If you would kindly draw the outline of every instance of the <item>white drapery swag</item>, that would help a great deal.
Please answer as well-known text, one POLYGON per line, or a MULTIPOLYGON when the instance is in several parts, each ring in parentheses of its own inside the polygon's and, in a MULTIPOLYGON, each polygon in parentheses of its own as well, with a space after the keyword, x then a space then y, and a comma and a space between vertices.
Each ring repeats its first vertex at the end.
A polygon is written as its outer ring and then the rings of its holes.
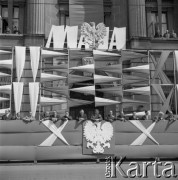
POLYGON ((24 83, 22 82, 13 82, 13 90, 14 94, 15 108, 16 113, 20 112, 22 99, 23 89, 24 83))
POLYGON ((37 107, 39 92, 39 82, 31 82, 33 83, 29 83, 29 89, 30 103, 31 111, 33 116, 35 117, 37 107))
POLYGON ((36 81, 37 71, 38 71, 40 56, 40 47, 30 47, 30 51, 31 65, 33 78, 34 82, 36 81))
POLYGON ((1 60, 0 63, 0 67, 7 68, 7 69, 11 69, 12 67, 12 59, 8 59, 10 60, 1 60))
POLYGON ((17 78, 18 82, 20 82, 20 78, 21 78, 25 63, 26 49, 26 47, 16 46, 15 48, 15 52, 16 66, 16 70, 17 78))

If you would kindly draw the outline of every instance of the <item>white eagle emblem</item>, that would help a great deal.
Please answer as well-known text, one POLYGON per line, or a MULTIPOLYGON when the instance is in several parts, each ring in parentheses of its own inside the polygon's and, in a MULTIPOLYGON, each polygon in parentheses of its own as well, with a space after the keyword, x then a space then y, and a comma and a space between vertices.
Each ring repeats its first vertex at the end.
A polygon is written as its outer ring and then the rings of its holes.
POLYGON ((104 153, 104 149, 105 147, 110 148, 110 142, 108 142, 112 139, 113 135, 113 127, 111 123, 107 122, 106 122, 101 125, 101 122, 98 122, 94 123, 91 121, 87 121, 84 127, 84 137, 86 138, 87 144, 87 148, 92 148, 94 154, 95 153, 104 153))
POLYGON ((81 27, 81 35, 85 36, 84 37, 84 43, 89 45, 90 48, 94 49, 98 48, 99 45, 104 43, 104 41, 103 40, 106 35, 106 28, 104 24, 103 23, 99 23, 95 28, 95 22, 90 22, 90 24, 89 24, 85 22, 84 22, 81 27))

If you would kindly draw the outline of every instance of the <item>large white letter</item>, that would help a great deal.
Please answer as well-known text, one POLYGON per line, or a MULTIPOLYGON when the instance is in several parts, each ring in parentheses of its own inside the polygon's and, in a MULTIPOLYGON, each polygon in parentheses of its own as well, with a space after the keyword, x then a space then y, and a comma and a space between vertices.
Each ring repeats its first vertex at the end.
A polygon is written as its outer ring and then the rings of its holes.
POLYGON ((72 27, 66 26, 65 30, 64 28, 64 24, 63 26, 55 26, 53 25, 49 34, 49 36, 46 44, 46 48, 49 48, 50 46, 50 44, 53 38, 53 48, 57 49, 60 48, 58 49, 64 48, 64 43, 67 35, 67 40, 68 48, 77 48, 77 42, 78 30, 78 26, 70 26, 72 27))
POLYGON ((113 32, 109 48, 109 50, 112 50, 114 45, 115 46, 116 46, 117 51, 118 50, 125 49, 126 47, 126 30, 125 26, 124 28, 117 28, 115 27, 113 31, 113 32))
POLYGON ((84 38, 85 38, 82 34, 79 41, 78 48, 81 49, 83 45, 84 47, 85 45, 85 49, 89 49, 89 46, 86 42, 85 44, 84 38))

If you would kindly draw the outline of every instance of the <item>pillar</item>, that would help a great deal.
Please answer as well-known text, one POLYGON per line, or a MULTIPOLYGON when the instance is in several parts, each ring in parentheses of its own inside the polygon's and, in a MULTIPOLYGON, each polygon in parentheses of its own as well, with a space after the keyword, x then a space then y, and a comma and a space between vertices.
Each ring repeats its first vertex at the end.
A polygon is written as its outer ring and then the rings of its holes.
POLYGON ((130 37, 146 37, 146 23, 145 6, 145 0, 130 0, 128 1, 129 9, 129 29, 130 37))
POLYGON ((45 23, 44 25, 45 21, 44 14, 45 9, 44 6, 45 8, 44 2, 45 4, 44 0, 28 0, 27 3, 27 34, 45 34, 45 23))

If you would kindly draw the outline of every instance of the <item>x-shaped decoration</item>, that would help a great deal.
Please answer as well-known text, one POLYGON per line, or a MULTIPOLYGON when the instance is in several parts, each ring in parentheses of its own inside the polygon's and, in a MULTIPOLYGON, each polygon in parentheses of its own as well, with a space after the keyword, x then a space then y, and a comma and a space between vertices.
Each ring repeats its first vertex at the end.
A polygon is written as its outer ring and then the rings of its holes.
POLYGON ((160 80, 161 78, 162 84, 171 84, 171 82, 167 76, 162 69, 162 68, 164 64, 168 58, 169 55, 171 51, 163 51, 161 54, 161 55, 158 62, 156 60, 154 56, 150 54, 151 59, 155 67, 155 72, 153 77, 151 81, 151 83, 153 83, 155 79, 155 78, 159 76, 160 80))
POLYGON ((168 110, 172 109, 171 108, 170 105, 170 101, 174 91, 174 87, 172 87, 172 88, 167 98, 166 98, 163 90, 161 86, 162 85, 156 84, 152 84, 152 86, 160 98, 162 100, 163 104, 160 111, 164 113, 168 110))
POLYGON ((48 120, 42 122, 52 133, 46 140, 42 142, 39 146, 52 146, 56 139, 58 138, 64 142, 65 144, 69 145, 68 143, 61 133, 64 128, 68 122, 68 120, 66 121, 58 128, 56 126, 52 121, 48 120))
POLYGON ((136 140, 133 140, 135 141, 130 144, 133 145, 142 145, 147 138, 147 137, 151 139, 155 144, 159 145, 159 143, 155 140, 151 134, 150 134, 155 125, 155 122, 153 123, 146 129, 139 120, 130 120, 131 123, 139 129, 142 133, 136 140))

